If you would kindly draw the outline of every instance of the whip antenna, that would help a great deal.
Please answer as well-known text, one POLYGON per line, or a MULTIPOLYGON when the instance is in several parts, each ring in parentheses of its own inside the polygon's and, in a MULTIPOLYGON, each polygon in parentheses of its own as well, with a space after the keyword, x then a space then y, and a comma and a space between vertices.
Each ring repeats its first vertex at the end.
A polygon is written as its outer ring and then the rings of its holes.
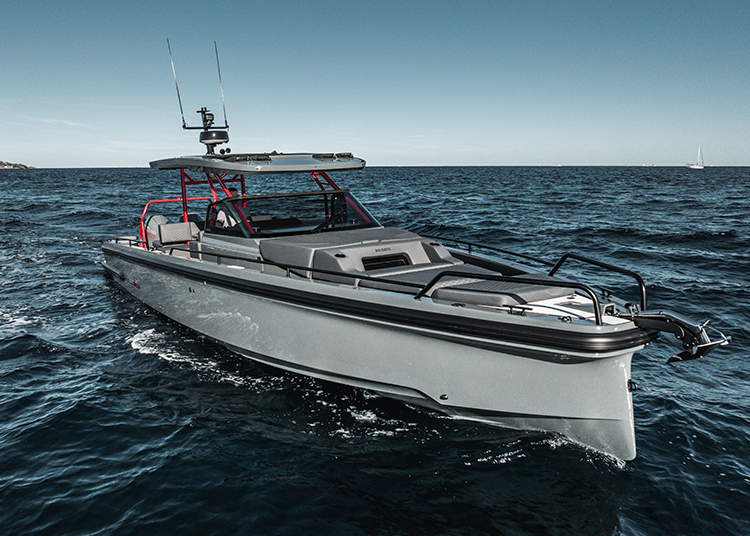
MULTIPOLYGON (((218 54, 218 48, 215 41, 215 47, 220 86, 224 110, 225 126, 214 126, 214 114, 206 107, 202 107, 197 111, 201 116, 202 126, 196 127, 191 127, 186 124, 182 103, 176 76, 176 72, 172 55, 169 39, 167 37, 167 42, 169 51, 181 115, 183 129, 188 130, 202 130, 199 136, 199 141, 208 147, 206 155, 215 155, 214 146, 229 142, 228 127, 221 77, 218 54)), ((231 151, 228 147, 220 151, 222 155, 231 151)))
MULTIPOLYGON (((177 94, 181 113, 183 129, 187 129, 188 128, 185 121, 183 109, 180 96, 179 88, 177 82, 176 73, 174 64, 172 56, 171 48, 168 37, 167 41, 170 58, 171 63, 174 77, 177 94)), ((217 54, 217 62, 218 60, 218 52, 217 54)), ((222 101, 223 99, 223 92, 222 94, 222 101)), ((225 121, 226 123, 226 116, 225 121)))
POLYGON ((218 51, 217 45, 216 41, 214 42, 217 64, 217 68, 220 85, 220 89, 221 93, 222 101, 223 112, 225 120, 225 127, 228 128, 228 124, 227 120, 225 104, 224 99, 223 88, 220 69, 218 51))

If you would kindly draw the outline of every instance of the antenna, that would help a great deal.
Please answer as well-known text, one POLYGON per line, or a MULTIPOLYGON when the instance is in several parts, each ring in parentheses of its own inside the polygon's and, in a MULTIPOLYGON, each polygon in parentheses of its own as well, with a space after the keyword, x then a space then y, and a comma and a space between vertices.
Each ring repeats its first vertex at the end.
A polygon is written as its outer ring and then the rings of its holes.
MULTIPOLYGON (((217 69, 219 78, 225 122, 224 126, 214 126, 214 114, 209 111, 205 106, 196 112, 200 113, 203 126, 199 127, 192 127, 188 126, 185 120, 183 108, 181 101, 169 39, 167 38, 168 47, 175 83, 182 120, 182 127, 186 130, 203 130, 199 136, 199 141, 207 146, 207 155, 211 155, 215 154, 213 146, 228 142, 229 138, 228 132, 229 126, 227 120, 220 69, 217 44, 214 41, 217 64, 217 69)), ((226 148, 226 154, 230 152, 230 149, 226 148)), ((225 150, 222 149, 221 153, 224 154, 225 150)))
POLYGON ((219 78, 222 101, 223 112, 225 120, 225 128, 229 128, 227 120, 225 104, 224 99, 223 88, 220 69, 218 51, 217 44, 214 40, 215 49, 217 64, 218 78, 219 78))
MULTIPOLYGON (((181 113, 183 129, 187 129, 188 128, 185 121, 183 109, 180 96, 179 89, 177 82, 176 73, 172 56, 171 48, 168 37, 167 41, 170 58, 171 63, 174 77, 177 94, 181 113)), ((223 98, 223 91, 222 93, 222 100, 223 98)))

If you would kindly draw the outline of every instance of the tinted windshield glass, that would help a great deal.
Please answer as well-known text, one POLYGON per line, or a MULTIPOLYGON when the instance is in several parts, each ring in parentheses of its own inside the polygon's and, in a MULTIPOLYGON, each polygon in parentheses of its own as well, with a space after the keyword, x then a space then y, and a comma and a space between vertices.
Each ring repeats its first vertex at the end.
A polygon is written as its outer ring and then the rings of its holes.
POLYGON ((250 196, 226 199, 209 206, 206 225, 206 232, 252 237, 261 237, 355 229, 377 226, 380 225, 355 198, 352 194, 346 191, 319 192, 250 196))

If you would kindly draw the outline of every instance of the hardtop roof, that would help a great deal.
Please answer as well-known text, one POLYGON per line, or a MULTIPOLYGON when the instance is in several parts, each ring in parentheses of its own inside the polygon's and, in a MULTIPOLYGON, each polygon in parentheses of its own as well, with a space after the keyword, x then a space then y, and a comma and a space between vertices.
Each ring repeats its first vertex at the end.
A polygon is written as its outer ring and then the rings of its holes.
POLYGON ((185 156, 163 159, 150 162, 150 167, 156 169, 184 169, 194 172, 248 174, 246 175, 261 174, 286 173, 323 171, 327 172, 363 169, 366 163, 363 159, 354 156, 350 153, 274 153, 254 153, 215 155, 191 156, 185 156))

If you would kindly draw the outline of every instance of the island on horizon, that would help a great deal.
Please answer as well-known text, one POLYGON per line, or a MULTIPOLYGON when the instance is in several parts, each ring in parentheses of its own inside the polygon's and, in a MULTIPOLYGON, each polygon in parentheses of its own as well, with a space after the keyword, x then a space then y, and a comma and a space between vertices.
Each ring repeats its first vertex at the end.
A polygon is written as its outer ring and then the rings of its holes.
POLYGON ((35 169, 34 167, 25 165, 25 164, 16 163, 12 163, 0 161, 0 169, 35 169))

